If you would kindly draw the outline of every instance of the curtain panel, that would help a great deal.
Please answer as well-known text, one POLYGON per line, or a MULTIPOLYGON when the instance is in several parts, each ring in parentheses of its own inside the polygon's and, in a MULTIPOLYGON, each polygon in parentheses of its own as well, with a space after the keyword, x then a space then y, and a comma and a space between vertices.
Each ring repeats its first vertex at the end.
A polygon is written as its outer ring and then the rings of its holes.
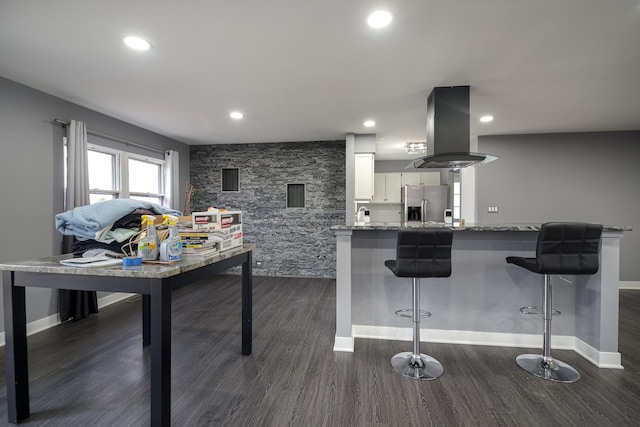
POLYGON ((176 210, 180 210, 179 201, 179 152, 171 150, 166 150, 165 155, 164 179, 165 191, 164 206, 176 210))
MULTIPOLYGON (((67 130, 67 169, 65 199, 65 210, 70 210, 82 206, 90 204, 87 152, 87 131, 86 124, 75 120, 71 120, 67 130)), ((59 310, 61 321, 78 320, 88 317, 91 313, 98 313, 97 295, 95 291, 61 290, 59 292, 59 310)), ((71 246, 73 242, 74 236, 63 236, 62 253, 68 253, 72 252, 71 246)))

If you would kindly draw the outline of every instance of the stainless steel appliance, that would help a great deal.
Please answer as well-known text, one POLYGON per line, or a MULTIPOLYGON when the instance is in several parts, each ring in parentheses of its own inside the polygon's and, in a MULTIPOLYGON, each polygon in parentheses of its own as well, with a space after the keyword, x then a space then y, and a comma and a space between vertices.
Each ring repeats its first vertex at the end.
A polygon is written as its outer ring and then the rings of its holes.
POLYGON ((443 214, 448 205, 448 201, 449 187, 445 185, 435 186, 417 186, 405 185, 402 189, 403 219, 404 222, 424 223, 429 221, 443 223, 443 214))
POLYGON ((435 87, 427 99, 427 118, 426 131, 427 156, 413 161, 406 168, 416 168, 457 169, 480 164, 485 164, 498 158, 492 155, 470 152, 470 86, 453 86, 451 87, 435 87))

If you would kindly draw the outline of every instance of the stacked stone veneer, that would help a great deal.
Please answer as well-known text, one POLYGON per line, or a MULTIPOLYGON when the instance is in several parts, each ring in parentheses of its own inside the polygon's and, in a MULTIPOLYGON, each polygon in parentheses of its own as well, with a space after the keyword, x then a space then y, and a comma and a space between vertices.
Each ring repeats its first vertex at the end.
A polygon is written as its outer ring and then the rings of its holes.
POLYGON ((332 225, 345 223, 345 141, 273 143, 190 146, 190 179, 195 189, 192 199, 191 211, 205 211, 208 206, 241 210, 243 214, 243 226, 244 242, 257 245, 253 255, 255 275, 334 278, 336 269, 335 236, 331 229, 332 225), (306 208, 286 208, 287 184, 306 184, 306 208), (221 188, 221 168, 239 168, 239 192, 223 192, 221 188), (256 267, 256 261, 262 261, 262 267, 256 267))

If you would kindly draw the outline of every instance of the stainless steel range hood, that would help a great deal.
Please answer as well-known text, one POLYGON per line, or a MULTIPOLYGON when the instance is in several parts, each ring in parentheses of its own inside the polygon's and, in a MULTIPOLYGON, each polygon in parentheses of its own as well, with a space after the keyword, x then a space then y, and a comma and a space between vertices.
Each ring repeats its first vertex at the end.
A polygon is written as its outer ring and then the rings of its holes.
POLYGON ((406 168, 457 169, 487 163, 497 159, 498 157, 481 153, 470 152, 470 119, 469 86, 456 86, 452 87, 435 87, 427 99, 427 156, 414 160, 406 168))

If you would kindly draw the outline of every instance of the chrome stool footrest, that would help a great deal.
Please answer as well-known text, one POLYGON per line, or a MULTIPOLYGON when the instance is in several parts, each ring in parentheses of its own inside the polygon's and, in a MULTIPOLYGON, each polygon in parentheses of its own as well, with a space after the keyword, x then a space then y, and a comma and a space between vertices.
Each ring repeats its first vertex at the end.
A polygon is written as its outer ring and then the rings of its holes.
MULTIPOLYGON (((399 317, 409 318, 413 318, 413 309, 401 309, 396 311, 395 310, 395 315, 399 317)), ((427 318, 431 316, 431 313, 424 310, 419 310, 419 316, 422 320, 422 318, 427 318)))
POLYGON ((564 362, 551 358, 546 358, 542 355, 532 354, 521 354, 516 359, 517 363, 521 368, 537 377, 547 380, 564 383, 572 383, 580 380, 580 375, 576 369, 564 362))
MULTIPOLYGON (((519 309, 520 312, 527 315, 535 315, 542 316, 542 307, 540 306, 526 306, 519 309)), ((552 315, 560 315, 561 313, 559 310, 553 309, 552 310, 552 315)))
POLYGON ((391 360, 392 366, 396 372, 406 377, 417 380, 434 380, 443 374, 443 368, 439 361, 432 357, 423 353, 417 354, 410 352, 402 352, 393 356, 391 360))

